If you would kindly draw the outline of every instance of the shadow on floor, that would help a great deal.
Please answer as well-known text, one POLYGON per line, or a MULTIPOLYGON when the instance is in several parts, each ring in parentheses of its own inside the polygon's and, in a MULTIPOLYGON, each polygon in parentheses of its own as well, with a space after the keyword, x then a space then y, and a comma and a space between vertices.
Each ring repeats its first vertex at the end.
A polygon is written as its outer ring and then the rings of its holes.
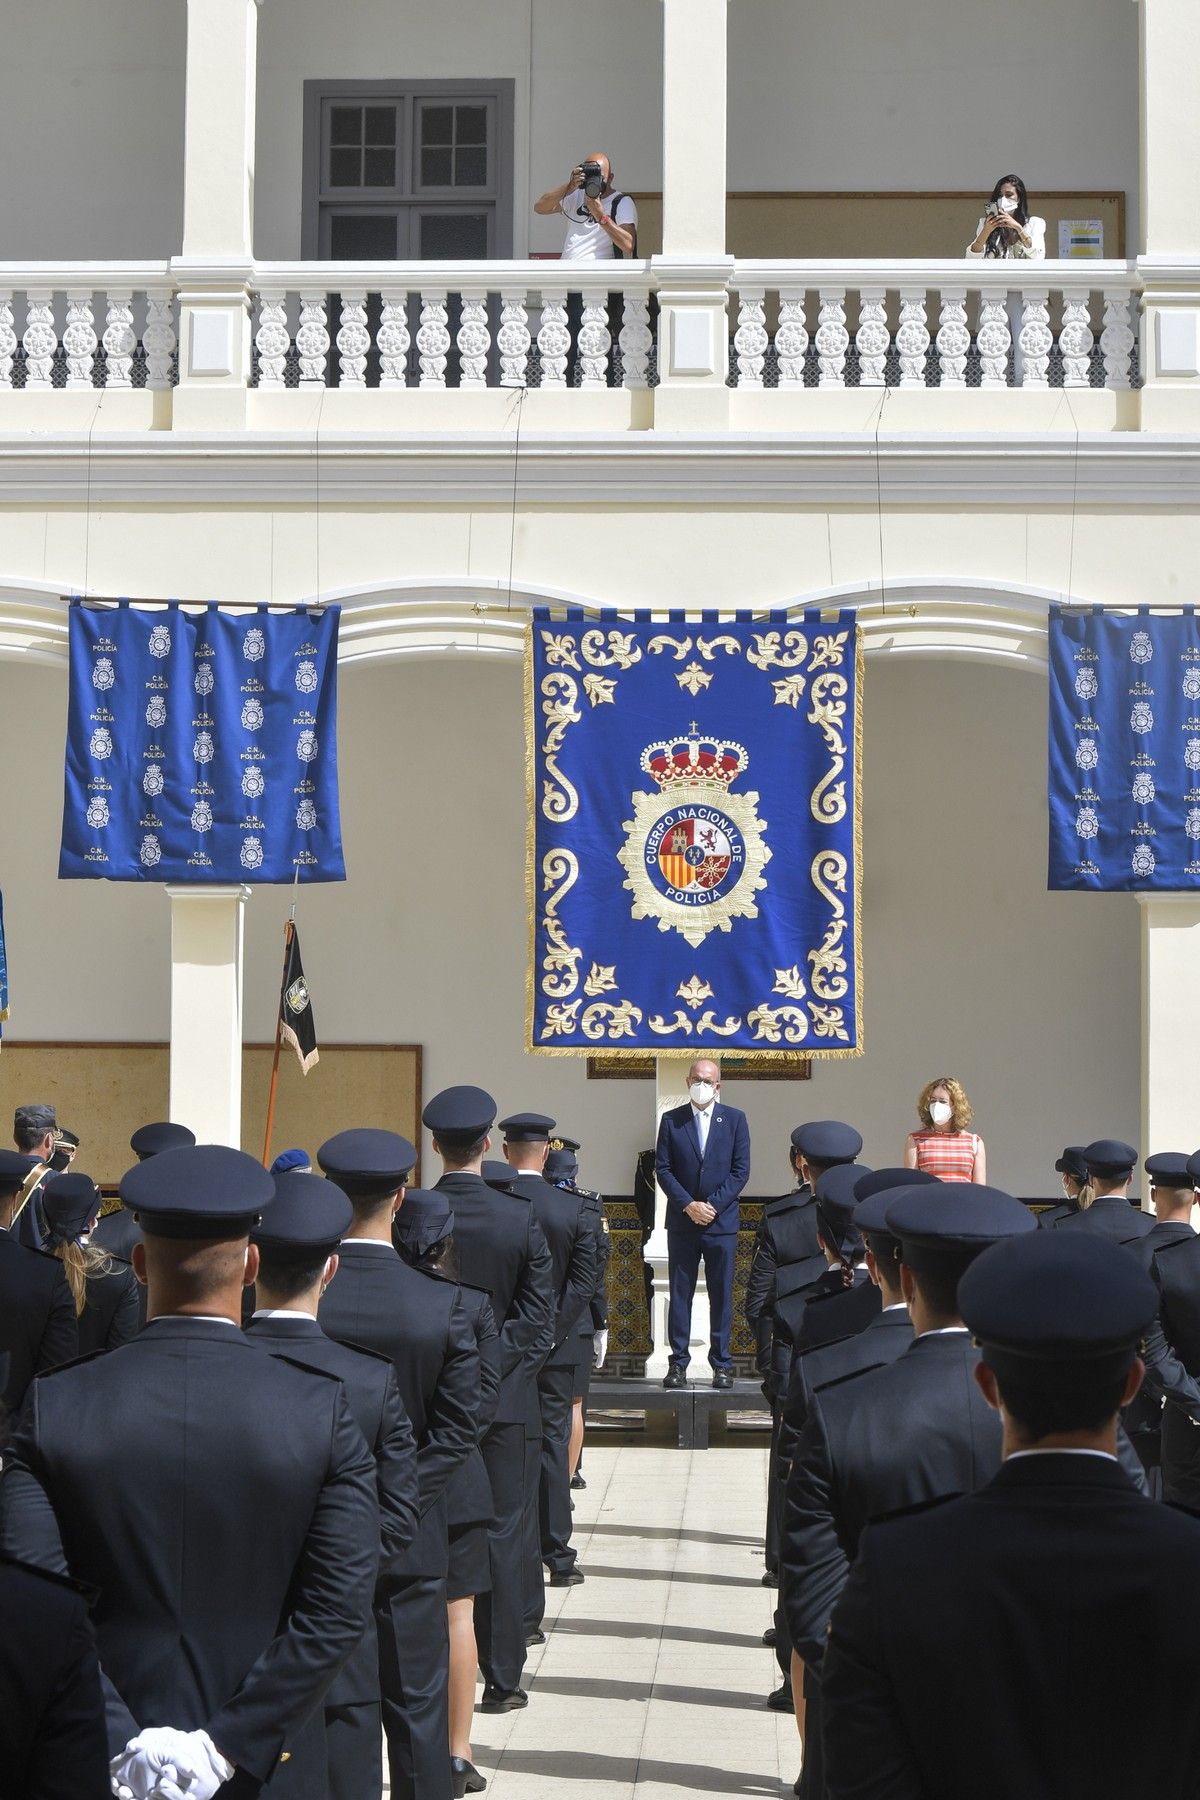
POLYGON ((581 1526, 581 1532, 596 1535, 709 1543, 721 1543, 752 1548, 760 1547, 763 1541, 762 1534, 750 1536, 682 1528, 627 1526, 600 1522, 581 1526))
POLYGON ((753 1576, 739 1577, 708 1571, 693 1571, 674 1569, 653 1570, 588 1562, 586 1568, 587 1580, 600 1578, 667 1582, 671 1584, 688 1584, 721 1587, 736 1587, 757 1588, 762 1586, 760 1578, 753 1576))
POLYGON ((627 1639, 641 1638, 653 1640, 664 1639, 688 1643, 723 1646, 738 1649, 762 1647, 758 1636, 725 1632, 703 1628, 639 1621, 585 1619, 565 1612, 552 1624, 553 1636, 608 1637, 627 1639))
MULTIPOLYGON (((778 1777, 757 1772, 732 1771, 708 1766, 564 1749, 560 1750, 505 1750, 496 1766, 505 1773, 514 1772, 566 1782, 659 1783, 680 1787, 686 1791, 726 1795, 771 1796, 771 1800, 778 1800, 780 1785, 778 1777)), ((480 1764, 488 1765, 487 1753, 480 1753, 480 1764)))
POLYGON ((714 1687, 674 1685, 657 1681, 633 1681, 604 1677, 537 1674, 530 1681, 531 1689, 540 1694, 551 1693, 579 1699, 620 1700, 648 1703, 664 1702, 741 1711, 763 1711, 763 1696, 714 1687))

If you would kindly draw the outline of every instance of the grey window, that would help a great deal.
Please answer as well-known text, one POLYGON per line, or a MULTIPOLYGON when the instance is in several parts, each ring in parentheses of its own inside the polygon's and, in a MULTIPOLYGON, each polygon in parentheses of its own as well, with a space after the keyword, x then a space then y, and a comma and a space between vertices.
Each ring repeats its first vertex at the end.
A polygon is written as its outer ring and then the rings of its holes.
POLYGON ((305 83, 303 256, 339 260, 451 260, 509 256, 512 251, 513 82, 507 81, 402 82, 310 81, 305 83))

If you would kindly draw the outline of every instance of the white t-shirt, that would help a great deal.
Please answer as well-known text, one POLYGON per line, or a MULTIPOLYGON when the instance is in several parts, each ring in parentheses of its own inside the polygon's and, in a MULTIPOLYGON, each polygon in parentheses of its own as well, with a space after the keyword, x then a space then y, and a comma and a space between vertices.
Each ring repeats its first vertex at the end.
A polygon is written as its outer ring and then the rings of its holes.
MULTIPOLYGON (((586 262, 615 259, 614 246, 604 227, 593 218, 588 208, 582 188, 575 188, 560 201, 560 209, 567 221, 567 233, 561 256, 563 262, 586 262)), ((610 194, 600 198, 598 204, 619 226, 637 227, 637 213, 635 204, 630 196, 610 194), (613 199, 619 199, 617 210, 613 215, 613 199)))

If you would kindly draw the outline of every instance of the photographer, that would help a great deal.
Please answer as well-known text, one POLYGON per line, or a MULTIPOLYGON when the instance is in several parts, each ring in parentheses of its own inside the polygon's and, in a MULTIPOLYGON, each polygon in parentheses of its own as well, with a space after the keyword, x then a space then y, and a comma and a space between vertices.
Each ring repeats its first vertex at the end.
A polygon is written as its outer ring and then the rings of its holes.
POLYGON ((973 241, 967 248, 966 256, 976 258, 983 257, 1040 260, 1045 258, 1045 220, 1030 214, 1026 186, 1018 176, 1008 174, 996 183, 973 241))
MULTIPOLYGON (((595 152, 573 168, 566 184, 547 191, 535 202, 534 211, 542 216, 561 212, 568 224, 560 260, 566 263, 593 263, 637 256, 637 212, 633 198, 614 189, 610 157, 595 152)), ((583 300, 578 292, 567 293, 567 321, 571 342, 567 373, 568 386, 579 384, 578 334, 582 320, 583 300)), ((615 351, 624 319, 623 295, 612 291, 607 296, 608 328, 615 351)), ((608 384, 619 385, 615 355, 609 357, 608 384)))

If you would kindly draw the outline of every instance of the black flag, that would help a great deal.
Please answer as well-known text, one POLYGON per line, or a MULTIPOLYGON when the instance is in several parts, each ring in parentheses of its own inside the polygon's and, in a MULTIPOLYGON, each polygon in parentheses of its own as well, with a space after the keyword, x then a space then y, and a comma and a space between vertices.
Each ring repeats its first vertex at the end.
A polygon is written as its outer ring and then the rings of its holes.
POLYGON ((304 1075, 320 1059, 310 995, 303 968, 298 932, 293 925, 289 934, 280 1000, 280 1029, 282 1037, 295 1049, 304 1075))

